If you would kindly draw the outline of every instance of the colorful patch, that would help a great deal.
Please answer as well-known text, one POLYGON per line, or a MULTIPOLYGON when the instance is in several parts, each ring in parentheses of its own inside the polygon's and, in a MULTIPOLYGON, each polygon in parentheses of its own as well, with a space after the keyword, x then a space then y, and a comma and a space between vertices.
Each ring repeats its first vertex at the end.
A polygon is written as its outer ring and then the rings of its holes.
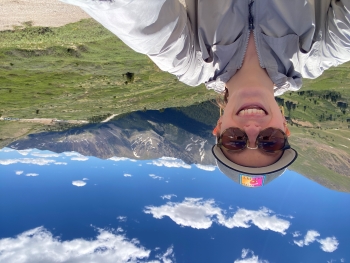
POLYGON ((253 175, 240 174, 240 184, 247 187, 260 187, 264 185, 265 177, 265 175, 261 175, 251 176, 253 175))

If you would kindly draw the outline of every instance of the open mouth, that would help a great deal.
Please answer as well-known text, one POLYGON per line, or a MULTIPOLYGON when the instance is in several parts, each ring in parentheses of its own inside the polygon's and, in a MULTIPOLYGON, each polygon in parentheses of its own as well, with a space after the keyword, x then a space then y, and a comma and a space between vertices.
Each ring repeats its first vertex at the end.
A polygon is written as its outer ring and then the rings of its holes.
POLYGON ((266 111, 266 110, 259 106, 255 105, 250 105, 248 106, 243 106, 237 113, 238 116, 265 116, 269 114, 266 111))

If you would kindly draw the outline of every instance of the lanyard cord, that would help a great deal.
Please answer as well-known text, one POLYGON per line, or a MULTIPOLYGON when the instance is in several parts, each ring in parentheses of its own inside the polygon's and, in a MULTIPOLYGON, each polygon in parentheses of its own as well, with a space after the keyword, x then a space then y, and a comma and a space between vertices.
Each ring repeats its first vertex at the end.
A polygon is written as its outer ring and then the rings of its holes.
POLYGON ((252 7, 254 3, 254 0, 252 0, 249 4, 249 16, 248 20, 249 24, 249 30, 254 30, 254 18, 252 14, 252 7))

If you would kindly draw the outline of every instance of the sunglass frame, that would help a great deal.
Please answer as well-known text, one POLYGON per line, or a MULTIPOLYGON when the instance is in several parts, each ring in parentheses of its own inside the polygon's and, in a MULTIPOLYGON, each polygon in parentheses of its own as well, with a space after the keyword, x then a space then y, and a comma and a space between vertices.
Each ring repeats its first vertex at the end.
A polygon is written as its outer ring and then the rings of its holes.
POLYGON ((291 148, 291 147, 288 141, 288 137, 285 133, 285 132, 278 128, 270 127, 267 128, 259 132, 259 133, 256 139, 255 144, 257 148, 249 148, 248 145, 249 140, 247 135, 244 130, 241 129, 237 127, 230 127, 226 129, 218 136, 218 137, 216 145, 220 148, 223 148, 228 151, 233 152, 238 152, 242 151, 246 149, 257 149, 264 152, 269 153, 274 153, 282 151, 284 151, 291 148), (262 148, 264 147, 259 147, 258 139, 261 133, 268 129, 272 129, 278 130, 283 134, 284 138, 284 144, 283 148, 280 149, 275 151, 267 151, 262 148), (231 129, 234 128, 238 129, 243 132, 245 140, 245 143, 244 148, 236 150, 228 149, 222 144, 222 137, 225 132, 230 129, 231 129))

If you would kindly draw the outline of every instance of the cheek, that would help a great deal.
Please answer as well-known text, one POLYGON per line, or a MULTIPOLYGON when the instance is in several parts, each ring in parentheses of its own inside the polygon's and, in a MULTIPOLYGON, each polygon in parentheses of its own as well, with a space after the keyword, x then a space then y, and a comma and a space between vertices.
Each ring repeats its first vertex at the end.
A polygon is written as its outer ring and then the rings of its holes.
POLYGON ((270 122, 269 125, 269 127, 272 127, 281 129, 283 132, 285 129, 285 128, 284 124, 285 120, 283 116, 281 115, 279 116, 273 117, 270 122))
POLYGON ((221 125, 220 130, 223 131, 231 127, 238 127, 238 125, 237 125, 232 121, 223 121, 221 125))
POLYGON ((234 120, 234 116, 232 116, 232 113, 228 113, 226 110, 221 118, 221 131, 222 131, 228 128, 233 127, 239 127, 239 124, 234 120))

